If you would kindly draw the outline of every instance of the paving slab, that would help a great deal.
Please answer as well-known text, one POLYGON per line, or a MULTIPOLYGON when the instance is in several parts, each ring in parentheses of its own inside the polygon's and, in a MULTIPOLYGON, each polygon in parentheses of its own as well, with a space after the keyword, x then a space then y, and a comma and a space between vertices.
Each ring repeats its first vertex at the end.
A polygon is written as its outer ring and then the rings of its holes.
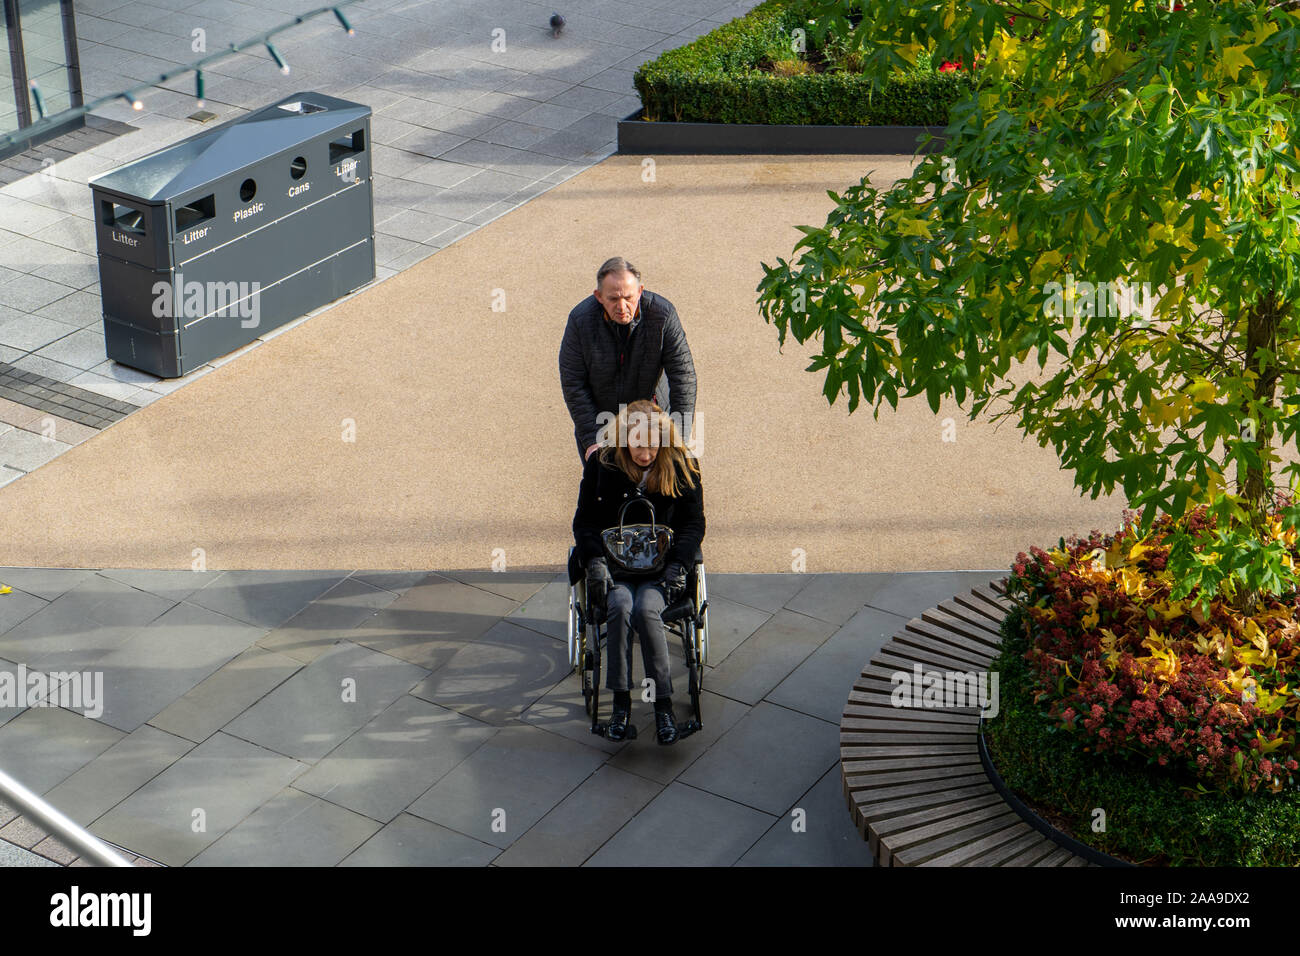
POLYGON ((92 824, 92 833, 170 866, 186 864, 299 776, 308 767, 300 762, 219 732, 198 746, 92 824))
POLYGON ((295 783, 295 787, 384 823, 392 821, 404 809, 498 732, 493 728, 442 707, 405 694, 321 760, 295 783))
POLYGON ((602 752, 530 726, 506 726, 408 807, 411 813, 497 847, 508 847, 597 769, 604 759, 602 752))
POLYGON ((753 708, 714 745, 680 776, 680 781, 774 815, 786 814, 793 803, 839 760, 839 724, 819 720, 763 701, 753 708))
POLYGON ((397 599, 396 593, 348 576, 340 581, 279 627, 273 628, 259 642, 260 646, 308 664, 337 641, 350 638, 360 624, 397 599))
POLYGON ((911 572, 894 574, 870 597, 868 603, 872 606, 911 618, 958 594, 962 594, 977 586, 985 586, 992 580, 1005 576, 1009 571, 951 571, 911 572))
POLYGON ((730 866, 739 860, 773 824, 774 816, 675 781, 667 787, 583 864, 589 866, 676 867, 683 866, 730 866))
POLYGON ((419 866, 424 867, 483 866, 489 863, 500 853, 499 849, 432 822, 404 813, 385 826, 366 843, 342 862, 342 866, 419 866))
POLYGON ((456 652, 440 667, 410 692, 416 696, 490 724, 501 725, 510 722, 567 676, 570 672, 565 645, 504 619, 456 652))
POLYGON ((44 795, 49 802, 82 826, 87 826, 158 775, 193 749, 192 742, 149 726, 144 725, 116 742, 44 795))
POLYGON ((35 793, 44 794, 62 782, 110 748, 126 735, 100 722, 61 708, 44 706, 34 706, 0 726, 0 767, 35 793))
POLYGON ((836 629, 827 622, 780 609, 708 674, 708 685, 714 692, 750 704, 756 703, 788 676, 800 663, 825 642, 836 629))
POLYGON ((0 567, 0 581, 10 586, 41 598, 51 601, 97 573, 94 569, 72 569, 31 567, 0 567))
POLYGON ((352 640, 356 643, 435 671, 449 660, 466 642, 474 640, 517 607, 517 601, 438 575, 430 575, 355 629, 352 640))
POLYGON ((838 866, 869 867, 875 863, 867 843, 856 830, 845 809, 841 772, 838 764, 826 772, 816 784, 796 802, 796 806, 777 820, 768 831, 738 862, 738 866, 838 866))
POLYGON ((222 572, 198 572, 191 570, 166 570, 117 568, 100 571, 100 575, 121 582, 134 588, 173 602, 185 600, 217 579, 222 572))
MULTIPOLYGON (((669 783, 714 747, 750 710, 749 705, 711 693, 706 679, 704 691, 701 696, 703 719, 702 729, 670 746, 659 746, 656 740, 652 705, 633 703, 633 717, 642 719, 645 725, 636 741, 628 743, 608 762, 609 766, 651 779, 663 784, 669 783)), ((679 725, 690 716, 689 696, 684 696, 679 700, 674 696, 674 713, 679 725)))
POLYGON ((103 672, 106 700, 102 721, 124 731, 133 731, 250 646, 266 632, 262 629, 187 602, 181 602, 92 663, 103 672))
POLYGON ((299 660, 255 646, 242 652, 151 718, 149 724, 178 737, 197 743, 207 739, 289 678, 304 666, 299 660))
POLYGON ((425 670, 384 654, 346 642, 333 646, 225 727, 227 733, 283 754, 313 762, 322 758, 426 676, 425 670))
POLYGON ((606 766, 600 768, 533 826, 493 862, 499 866, 579 866, 664 788, 662 784, 606 766))
POLYGON ((100 574, 95 574, 76 584, 51 602, 50 610, 66 609, 79 613, 101 625, 118 626, 143 626, 157 619, 177 602, 141 590, 100 574))
POLYGON ((291 787, 287 787, 190 861, 192 866, 335 866, 378 831, 382 825, 371 819, 291 787))
POLYGON ((766 695, 767 700, 838 725, 853 684, 860 677, 862 669, 883 646, 906 626, 907 621, 899 615, 865 607, 795 668, 784 680, 766 695))
POLYGON ((344 578, 348 572, 328 571, 228 571, 221 572, 220 577, 189 598, 190 602, 244 622, 266 629, 279 627, 344 578))

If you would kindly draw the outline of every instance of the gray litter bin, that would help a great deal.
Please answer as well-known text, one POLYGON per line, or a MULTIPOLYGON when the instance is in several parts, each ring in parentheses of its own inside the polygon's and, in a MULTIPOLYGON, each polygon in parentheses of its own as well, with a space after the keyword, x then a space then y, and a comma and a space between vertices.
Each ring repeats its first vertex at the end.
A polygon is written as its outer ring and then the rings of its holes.
POLYGON ((202 133, 92 179, 106 350, 114 361, 163 377, 176 377, 247 344, 269 331, 361 287, 375 277, 370 121, 369 106, 305 91, 202 133))

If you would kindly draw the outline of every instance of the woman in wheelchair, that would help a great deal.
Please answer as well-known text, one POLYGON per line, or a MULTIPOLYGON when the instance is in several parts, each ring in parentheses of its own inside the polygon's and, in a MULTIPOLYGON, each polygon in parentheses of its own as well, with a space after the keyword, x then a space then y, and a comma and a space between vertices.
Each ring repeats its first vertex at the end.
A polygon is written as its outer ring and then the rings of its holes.
POLYGON ((706 528, 698 461, 686 448, 672 419, 651 400, 635 401, 620 411, 617 436, 586 461, 573 526, 577 559, 586 572, 586 592, 598 623, 603 619, 608 628, 608 688, 613 694, 613 713, 604 736, 614 741, 627 738, 630 713, 633 633, 639 634, 645 674, 651 681, 658 744, 674 744, 679 736, 671 698, 673 692, 663 611, 683 597, 706 528), (606 555, 601 532, 619 526, 621 512, 626 523, 650 521, 640 498, 652 504, 655 524, 671 528, 673 539, 662 572, 647 576, 628 573, 606 555))

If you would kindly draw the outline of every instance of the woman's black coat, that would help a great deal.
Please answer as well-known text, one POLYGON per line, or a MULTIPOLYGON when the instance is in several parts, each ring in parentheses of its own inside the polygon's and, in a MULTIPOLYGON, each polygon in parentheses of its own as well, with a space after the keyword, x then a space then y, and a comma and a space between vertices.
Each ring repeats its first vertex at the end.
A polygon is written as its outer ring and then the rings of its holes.
MULTIPOLYGON (((604 465, 600 462, 601 450, 597 450, 586 461, 573 523, 575 551, 569 567, 570 584, 575 583, 584 574, 587 561, 605 555, 601 542, 601 531, 619 524, 619 511, 624 502, 637 498, 647 498, 653 506, 656 522, 672 528, 674 540, 667 559, 667 563, 678 562, 689 571, 693 565, 705 533, 701 477, 694 474, 694 488, 687 488, 680 467, 678 471, 678 496, 672 497, 649 490, 643 491, 615 464, 604 465)), ((625 514, 625 524, 649 523, 649 510, 643 505, 632 505, 625 514)), ((618 569, 610 567, 612 575, 618 569)))

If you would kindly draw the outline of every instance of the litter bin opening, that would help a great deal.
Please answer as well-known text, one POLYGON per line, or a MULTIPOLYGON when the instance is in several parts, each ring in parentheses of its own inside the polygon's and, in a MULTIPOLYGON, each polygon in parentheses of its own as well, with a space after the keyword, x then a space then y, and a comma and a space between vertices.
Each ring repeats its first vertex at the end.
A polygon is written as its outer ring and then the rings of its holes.
POLYGON ((101 206, 102 221, 104 225, 118 229, 122 231, 141 235, 145 235, 145 219, 143 213, 136 209, 107 200, 103 200, 101 206))
POLYGON ((345 158, 364 151, 365 145, 364 130, 358 130, 350 134, 331 141, 329 148, 331 164, 335 164, 345 158))
POLYGON ((175 210, 175 225, 178 232, 215 216, 215 204, 214 195, 210 195, 193 201, 175 210))
POLYGON ((256 194, 256 183, 251 177, 244 180, 240 187, 239 193, 240 199, 244 202, 248 202, 252 200, 256 194))
POLYGON ((293 159, 290 166, 290 172, 291 178, 296 180, 300 179, 305 175, 307 168, 307 163, 305 157, 299 156, 293 159))
POLYGON ((294 102, 280 104, 279 108, 288 112, 307 114, 326 110, 326 107, 321 106, 304 101, 296 101, 294 102))

